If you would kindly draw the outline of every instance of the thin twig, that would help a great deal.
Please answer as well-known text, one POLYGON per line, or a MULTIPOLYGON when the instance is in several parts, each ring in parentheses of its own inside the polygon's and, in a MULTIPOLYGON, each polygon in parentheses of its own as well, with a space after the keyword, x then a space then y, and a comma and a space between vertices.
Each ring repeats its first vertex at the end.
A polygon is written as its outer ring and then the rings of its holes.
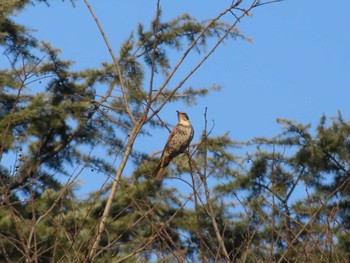
POLYGON ((98 27, 106 45, 110 54, 117 71, 118 75, 118 77, 122 92, 123 95, 124 105, 129 117, 133 124, 137 123, 130 109, 129 101, 128 100, 128 96, 125 87, 122 72, 119 63, 119 61, 115 55, 106 35, 98 19, 88 1, 89 0, 84 0, 85 3, 96 23, 98 27))
MULTIPOLYGON (((206 172, 207 166, 207 139, 205 139, 204 142, 204 166, 203 173, 200 173, 204 188, 206 200, 207 202, 207 212, 211 220, 217 240, 218 240, 219 246, 226 260, 226 262, 230 262, 230 258, 225 246, 222 235, 219 230, 216 220, 215 214, 213 209, 212 206, 212 200, 211 200, 209 187, 207 183, 207 176, 206 172)), ((207 132, 207 109, 206 107, 204 115, 205 121, 204 133, 206 134, 207 132)))
MULTIPOLYGON (((158 107, 148 118, 149 119, 153 118, 153 116, 161 110, 165 105, 183 85, 202 65, 212 54, 223 41, 231 31, 236 25, 240 19, 246 15, 244 12, 226 31, 223 35, 212 48, 194 68, 188 73, 170 93, 163 101, 158 107)), ((237 7, 241 3, 239 1, 232 5, 209 22, 207 26, 200 32, 196 38, 187 49, 167 77, 158 90, 153 96, 152 101, 156 100, 175 73, 185 60, 190 51, 195 47, 197 43, 208 30, 209 30, 213 23, 214 23, 231 10, 237 7)), ((253 8, 252 6, 249 10, 253 8)))

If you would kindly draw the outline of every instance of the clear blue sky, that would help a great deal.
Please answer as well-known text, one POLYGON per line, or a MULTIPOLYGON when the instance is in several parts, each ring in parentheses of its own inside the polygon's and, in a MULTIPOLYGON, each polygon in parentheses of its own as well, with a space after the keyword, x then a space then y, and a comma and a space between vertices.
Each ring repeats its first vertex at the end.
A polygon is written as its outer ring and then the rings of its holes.
MULTIPOLYGON (((208 106, 208 118, 215 121, 214 136, 229 132, 234 140, 246 140, 258 136, 273 136, 282 130, 276 122, 276 118, 294 119, 299 122, 317 124, 321 115, 336 116, 339 109, 347 121, 350 117, 350 17, 348 13, 350 9, 350 0, 327 1, 311 0, 288 0, 283 2, 265 6, 254 9, 252 18, 246 18, 238 24, 238 29, 245 35, 254 39, 254 44, 242 40, 230 41, 220 47, 196 74, 191 77, 187 85, 201 87, 217 84, 222 86, 223 90, 199 101, 196 106, 189 108, 185 106, 179 108, 169 105, 161 116, 167 121, 174 124, 177 122, 175 109, 187 111, 197 132, 194 140, 198 139, 203 125, 204 108, 208 106)), ((75 69, 99 66, 102 61, 111 61, 110 57, 97 27, 82 0, 78 0, 74 9, 70 3, 55 1, 49 8, 42 4, 38 4, 19 14, 15 20, 37 30, 34 35, 40 39, 50 41, 54 47, 61 48, 64 58, 76 61, 75 69)), ((139 22, 146 23, 155 16, 156 1, 92 0, 90 2, 117 54, 120 45, 136 27, 139 22)), ((214 17, 233 1, 175 0, 177 1, 161 1, 163 12, 163 21, 187 12, 200 20, 214 17)), ((146 151, 153 151, 161 149, 168 135, 164 129, 156 138, 147 138, 149 143, 146 151)), ((141 145, 139 140, 136 146, 141 145)))

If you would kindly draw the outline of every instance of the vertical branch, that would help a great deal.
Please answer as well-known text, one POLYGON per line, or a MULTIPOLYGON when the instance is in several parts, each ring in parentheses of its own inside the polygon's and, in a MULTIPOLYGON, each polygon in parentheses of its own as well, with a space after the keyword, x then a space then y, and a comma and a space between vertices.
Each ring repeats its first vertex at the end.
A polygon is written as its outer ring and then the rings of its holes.
POLYGON ((157 3, 156 18, 154 32, 154 39, 152 56, 151 73, 150 81, 149 86, 149 91, 148 96, 147 107, 146 109, 151 106, 152 100, 153 83, 154 79, 155 71, 155 61, 156 51, 158 43, 158 31, 159 27, 160 11, 160 0, 158 0, 157 3))
POLYGON ((271 188, 272 204, 272 208, 271 215, 272 213, 271 224, 271 228, 272 228, 270 240, 271 245, 270 246, 270 260, 272 261, 274 257, 274 245, 275 241, 274 238, 275 232, 274 234, 275 224, 275 178, 274 165, 273 162, 271 166, 272 172, 271 170, 272 179, 271 177, 272 184, 271 188))
POLYGON ((291 219, 291 215, 290 210, 288 204, 286 200, 285 199, 282 203, 283 206, 285 210, 286 230, 286 238, 287 246, 288 244, 287 250, 291 250, 292 248, 292 232, 291 219))
POLYGON ((141 129, 144 123, 144 118, 141 118, 136 124, 133 128, 129 137, 127 145, 123 156, 113 181, 110 193, 107 200, 98 228, 96 235, 93 241, 93 244, 89 253, 87 260, 87 262, 93 262, 99 246, 102 235, 105 229, 107 219, 109 215, 112 203, 120 181, 121 176, 131 152, 132 148, 137 136, 141 129))
MULTIPOLYGON (((189 161, 189 165, 192 182, 193 196, 194 197, 195 211, 197 223, 197 233, 199 240, 199 245, 201 261, 202 263, 209 262, 206 259, 204 251, 205 244, 203 234, 202 228, 200 224, 200 215, 201 211, 199 209, 200 207, 198 203, 198 199, 199 195, 198 191, 196 187, 196 180, 194 175, 193 174, 192 164, 191 160, 191 156, 190 155, 189 161)), ((199 186, 198 189, 200 186, 199 184, 199 186)))
POLYGON ((124 103, 125 109, 129 117, 133 124, 137 123, 130 109, 129 104, 128 98, 124 83, 123 78, 122 72, 119 63, 119 61, 115 55, 106 35, 98 19, 88 1, 89 0, 84 0, 85 3, 96 23, 98 27, 106 45, 111 56, 114 64, 116 68, 118 75, 118 77, 122 92, 123 96, 124 103))
POLYGON ((85 3, 96 23, 103 37, 105 43, 107 47, 112 58, 114 64, 118 73, 118 76, 123 96, 124 103, 125 109, 130 119, 134 125, 128 139, 128 142, 123 156, 120 164, 116 173, 114 180, 112 184, 111 190, 106 203, 98 228, 95 238, 93 239, 93 243, 90 251, 87 257, 87 262, 93 262, 97 252, 100 242, 103 233, 105 229, 107 219, 109 215, 113 199, 115 195, 121 176, 130 154, 132 149, 133 144, 136 138, 144 123, 144 119, 142 116, 137 122, 135 119, 131 111, 126 91, 123 80, 122 72, 118 60, 114 54, 113 50, 102 27, 97 18, 92 8, 88 2, 88 0, 84 0, 85 3))
POLYGON ((36 222, 37 218, 35 206, 35 194, 32 188, 31 189, 31 197, 29 200, 31 208, 32 217, 31 222, 32 226, 31 233, 27 239, 27 250, 30 251, 31 249, 31 238, 33 235, 33 245, 34 249, 33 253, 33 257, 32 261, 36 263, 40 262, 39 261, 38 256, 38 249, 36 237, 37 226, 35 222, 36 222))
MULTIPOLYGON (((207 176, 207 139, 205 136, 204 143, 204 171, 205 172, 201 173, 201 177, 203 184, 205 192, 205 195, 207 203, 207 212, 211 220, 217 240, 218 240, 219 246, 220 249, 225 258, 226 262, 230 262, 230 258, 225 246, 224 242, 215 218, 215 214, 212 205, 212 201, 210 195, 210 190, 206 180, 207 176)), ((207 109, 206 107, 204 115, 205 121, 204 133, 207 134, 207 109)))

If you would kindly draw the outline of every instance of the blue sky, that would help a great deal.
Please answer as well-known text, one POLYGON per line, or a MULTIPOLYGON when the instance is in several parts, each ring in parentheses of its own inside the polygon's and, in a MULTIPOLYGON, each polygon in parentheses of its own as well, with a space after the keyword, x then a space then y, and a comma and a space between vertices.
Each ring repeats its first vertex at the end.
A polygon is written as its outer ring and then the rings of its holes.
MULTIPOLYGON (((197 132, 194 141, 198 138, 203 127, 203 115, 205 107, 208 107, 208 118, 215 121, 213 135, 221 135, 228 131, 234 140, 246 140, 259 136, 273 136, 282 130, 276 122, 277 117, 291 119, 304 123, 311 123, 316 126, 322 114, 332 117, 340 110, 346 120, 350 118, 349 100, 350 96, 350 17, 347 12, 350 8, 350 1, 287 0, 283 2, 263 6, 253 10, 252 17, 243 19, 237 26, 240 32, 254 40, 254 44, 243 40, 229 41, 218 49, 199 71, 190 78, 187 84, 197 88, 217 84, 223 87, 222 91, 202 99, 193 107, 168 105, 161 116, 170 123, 176 124, 176 109, 187 111, 197 132)), ((62 57, 76 62, 74 68, 79 69, 99 66, 102 61, 112 62, 97 27, 82 0, 78 0, 74 9, 69 2, 53 1, 50 7, 40 4, 28 8, 14 19, 36 30, 35 36, 40 39, 50 41, 53 46, 62 49, 62 57)), ((154 17, 156 1, 135 1, 91 0, 90 3, 97 15, 116 53, 120 45, 136 27, 139 22, 149 25, 148 21, 154 17)), ((200 20, 214 17, 233 1, 175 0, 177 1, 161 1, 164 21, 186 12, 200 20)), ((155 138, 147 138, 148 143, 138 141, 136 146, 147 145, 147 152, 161 149, 168 135, 165 129, 155 138)), ((227 16, 226 21, 234 18, 227 16)))

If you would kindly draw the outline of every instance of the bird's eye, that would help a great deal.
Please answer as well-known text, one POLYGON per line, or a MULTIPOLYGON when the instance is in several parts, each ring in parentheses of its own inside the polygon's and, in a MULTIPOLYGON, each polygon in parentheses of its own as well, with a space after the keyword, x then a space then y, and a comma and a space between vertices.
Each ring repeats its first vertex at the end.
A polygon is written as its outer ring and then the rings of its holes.
POLYGON ((185 119, 189 120, 189 119, 186 113, 185 113, 182 115, 186 118, 185 119))

